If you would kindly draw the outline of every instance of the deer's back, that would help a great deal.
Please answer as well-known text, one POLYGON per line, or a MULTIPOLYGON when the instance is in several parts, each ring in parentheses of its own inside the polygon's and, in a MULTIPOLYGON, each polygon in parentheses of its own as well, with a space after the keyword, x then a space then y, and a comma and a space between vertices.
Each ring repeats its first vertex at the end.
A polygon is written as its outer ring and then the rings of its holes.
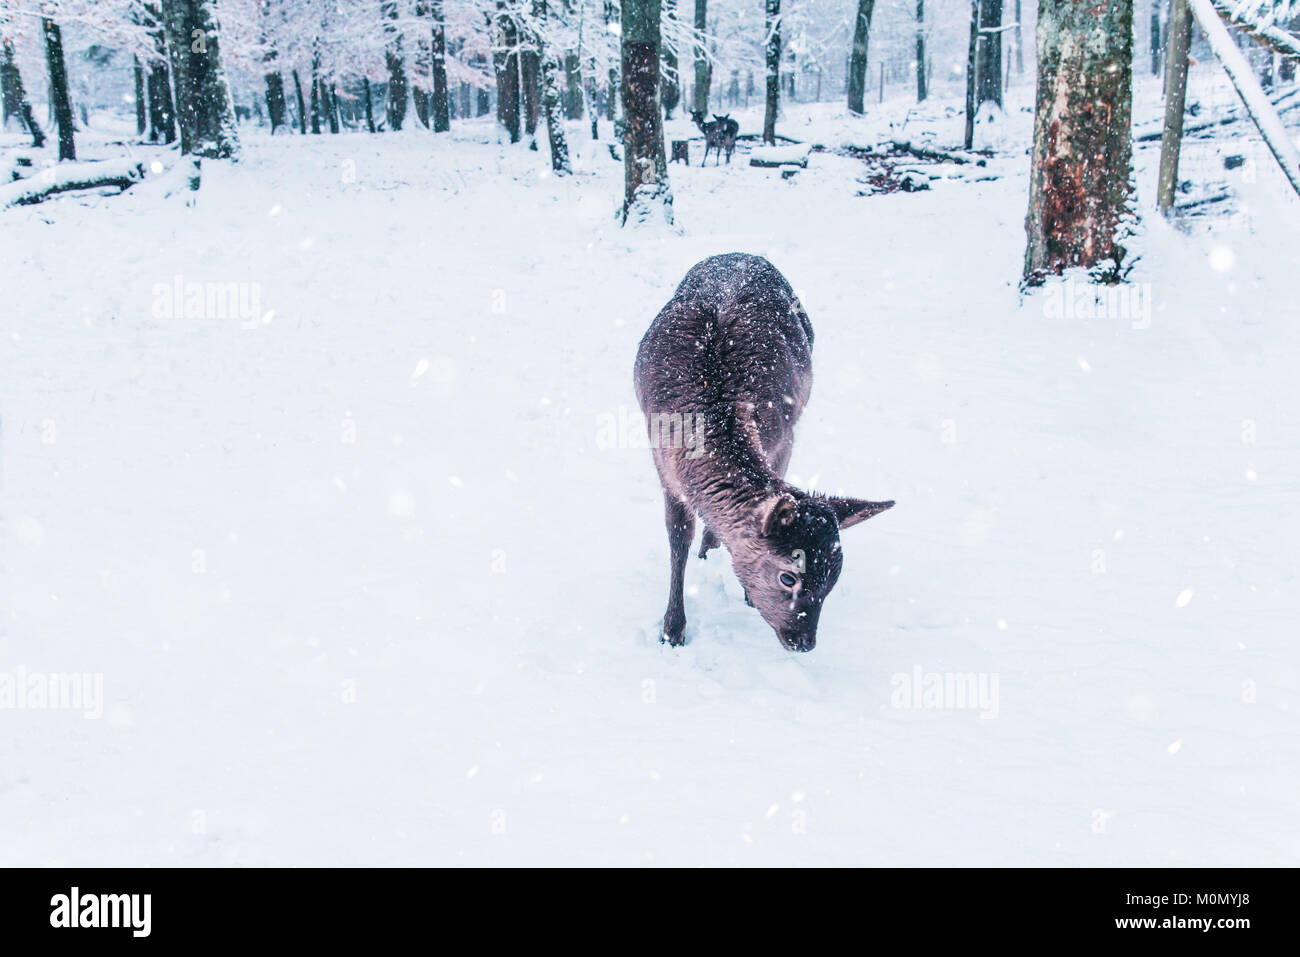
POLYGON ((795 423, 807 400, 811 386, 812 326, 786 278, 765 258, 735 252, 705 259, 691 269, 641 340, 635 367, 635 386, 643 412, 703 413, 709 423, 733 430, 755 423, 766 452, 788 443, 795 423))

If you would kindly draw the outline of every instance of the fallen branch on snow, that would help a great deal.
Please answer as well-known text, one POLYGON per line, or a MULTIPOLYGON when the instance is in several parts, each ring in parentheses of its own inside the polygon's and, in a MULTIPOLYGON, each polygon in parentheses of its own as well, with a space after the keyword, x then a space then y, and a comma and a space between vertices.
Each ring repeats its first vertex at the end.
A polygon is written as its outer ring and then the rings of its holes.
POLYGON ((0 186, 0 209, 39 203, 58 193, 115 186, 122 191, 143 181, 144 170, 141 162, 127 158, 101 161, 67 164, 50 167, 25 179, 0 186))

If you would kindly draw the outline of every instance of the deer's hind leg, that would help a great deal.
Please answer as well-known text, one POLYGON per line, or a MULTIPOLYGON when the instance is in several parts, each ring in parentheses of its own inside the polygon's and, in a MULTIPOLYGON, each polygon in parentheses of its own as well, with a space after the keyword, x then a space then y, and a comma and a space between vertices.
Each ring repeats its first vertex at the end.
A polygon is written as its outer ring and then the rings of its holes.
POLYGON ((685 568, 695 530, 695 518, 691 509, 665 488, 665 519, 670 548, 670 584, 667 608, 665 612, 661 639, 672 646, 683 645, 685 622, 683 590, 685 568))

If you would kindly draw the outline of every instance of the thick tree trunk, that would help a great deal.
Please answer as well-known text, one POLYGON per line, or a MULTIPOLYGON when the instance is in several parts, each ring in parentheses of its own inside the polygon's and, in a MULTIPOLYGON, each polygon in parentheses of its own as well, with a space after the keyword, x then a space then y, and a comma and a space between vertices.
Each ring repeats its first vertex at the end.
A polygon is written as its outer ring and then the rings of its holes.
POLYGON ((672 200, 665 157, 662 122, 658 99, 660 72, 660 0, 623 0, 621 8, 621 96, 623 111, 623 141, 625 180, 623 219, 625 224, 630 214, 651 216, 659 206, 666 222, 673 223, 672 200))
POLYGON ((775 144, 775 128, 779 107, 780 85, 781 37, 781 23, 780 0, 765 0, 766 60, 766 104, 763 137, 764 143, 775 144))
POLYGON ((1151 13, 1150 26, 1149 47, 1151 59, 1151 72, 1153 76, 1158 76, 1160 72, 1161 28, 1160 10, 1158 4, 1153 3, 1151 13))
POLYGON ((402 37, 396 25, 399 16, 396 0, 385 0, 382 9, 385 19, 385 61, 389 75, 385 111, 388 130, 400 131, 405 118, 409 91, 402 46, 402 37))
POLYGON ((496 37, 494 55, 494 62, 498 92, 497 115, 499 123, 506 131, 512 144, 521 140, 520 83, 519 79, 518 28, 512 11, 504 0, 497 0, 496 37))
POLYGON ((147 129, 147 108, 144 79, 143 67, 137 56, 133 56, 134 95, 137 126, 137 136, 143 136, 147 129))
POLYGON ((532 137, 535 133, 541 113, 541 81, 539 47, 522 50, 520 56, 520 67, 522 90, 522 102, 524 129, 525 135, 532 137))
POLYGON ((971 10, 970 27, 967 56, 964 139, 964 146, 968 151, 973 145, 974 118, 977 105, 976 94, 977 60, 980 14, 980 0, 971 0, 971 10))
POLYGON ((870 26, 874 8, 874 0, 859 0, 848 67, 847 88, 847 106, 850 112, 862 115, 865 111, 865 96, 870 26))
POLYGON ((325 106, 325 111, 331 134, 338 134, 340 130, 340 111, 335 83, 332 78, 322 81, 322 96, 325 106))
POLYGON ((430 0, 431 16, 433 21, 431 47, 432 96, 431 109, 433 132, 446 132, 450 130, 450 109, 446 69, 446 50, 445 27, 442 0, 430 0))
POLYGON ((209 0, 165 0, 164 7, 177 101, 176 112, 181 135, 181 152, 212 158, 230 158, 238 153, 239 145, 233 106, 221 60, 218 31, 209 0))
POLYGON ((1001 107, 1003 102, 1002 87, 1002 38, 1003 0, 980 0, 980 34, 977 53, 977 108, 985 102, 992 101, 1001 107))
POLYGON ((566 86, 566 91, 563 100, 564 115, 569 119, 581 119, 583 115, 583 95, 581 85, 580 56, 576 51, 567 51, 564 58, 564 71, 566 86))
POLYGON ((4 110, 6 117, 13 116, 17 121, 33 137, 33 148, 39 149, 44 146, 46 139, 45 133, 37 122, 24 88, 11 41, 4 37, 0 42, 0 85, 3 89, 4 110))
POLYGON ((917 98, 919 102, 925 101, 928 94, 925 59, 924 10, 924 0, 916 0, 916 38, 915 42, 916 56, 917 98))
POLYGON ((539 27, 533 30, 533 51, 539 64, 542 105, 545 113, 552 166, 552 170, 559 176, 568 175, 571 171, 568 148, 563 123, 561 95, 558 76, 558 64, 554 56, 548 54, 543 37, 548 12, 546 0, 534 0, 532 10, 539 27))
POLYGON ((42 26, 45 44, 45 53, 49 82, 51 102, 58 133, 59 153, 60 161, 75 159, 74 126, 73 112, 70 98, 60 26, 49 17, 42 17, 42 26))
POLYGON ((708 109, 710 78, 710 68, 704 39, 707 16, 707 0, 695 0, 694 15, 695 42, 694 47, 694 77, 693 108, 695 112, 707 113, 708 109))
POLYGON ((1037 95, 1024 272, 1025 282, 1031 284, 1075 266, 1092 269, 1099 279, 1121 279, 1125 252, 1122 235, 1130 197, 1132 49, 1132 0, 1113 0, 1107 7, 1093 8, 1067 0, 1040 0, 1037 34, 1038 64, 1037 95))

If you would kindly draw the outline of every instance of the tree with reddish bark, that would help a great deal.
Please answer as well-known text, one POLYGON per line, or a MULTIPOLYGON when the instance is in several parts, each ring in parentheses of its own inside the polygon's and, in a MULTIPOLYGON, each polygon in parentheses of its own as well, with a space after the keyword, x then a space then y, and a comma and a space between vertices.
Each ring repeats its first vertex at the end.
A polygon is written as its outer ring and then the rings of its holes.
POLYGON ((1123 243, 1129 211, 1131 154, 1132 0, 1112 0, 1108 5, 1092 7, 1067 0, 1039 0, 1038 75, 1024 276, 1025 284, 1035 284, 1070 267, 1086 267, 1100 280, 1115 281, 1123 277, 1125 252, 1123 243))

